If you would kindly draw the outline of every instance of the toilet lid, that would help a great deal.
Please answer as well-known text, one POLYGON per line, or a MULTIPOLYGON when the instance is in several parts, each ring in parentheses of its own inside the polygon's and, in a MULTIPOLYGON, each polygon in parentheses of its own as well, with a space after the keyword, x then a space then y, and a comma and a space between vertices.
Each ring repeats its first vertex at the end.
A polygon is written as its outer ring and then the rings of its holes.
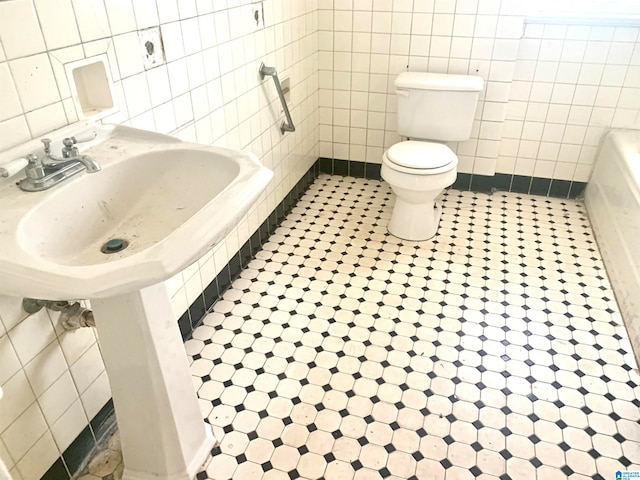
POLYGON ((443 144, 419 141, 404 141, 394 145, 388 150, 387 155, 388 159, 393 163, 403 167, 419 169, 433 169, 442 167, 454 162, 457 158, 455 154, 450 148, 443 144))

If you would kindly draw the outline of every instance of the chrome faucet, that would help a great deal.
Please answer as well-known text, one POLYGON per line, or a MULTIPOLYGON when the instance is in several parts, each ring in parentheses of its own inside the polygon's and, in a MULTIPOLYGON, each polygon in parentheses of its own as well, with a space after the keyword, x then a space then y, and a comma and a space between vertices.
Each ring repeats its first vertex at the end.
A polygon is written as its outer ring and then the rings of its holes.
POLYGON ((57 156, 51 153, 51 140, 47 138, 42 139, 44 155, 40 156, 33 154, 27 155, 28 164, 25 168, 26 177, 19 182, 19 187, 23 190, 32 192, 45 190, 67 179, 85 169, 89 173, 94 173, 101 170, 100 165, 93 159, 86 155, 80 155, 79 150, 75 145, 80 142, 89 141, 96 137, 92 131, 89 136, 79 137, 71 137, 63 139, 63 146, 61 156, 57 156))
POLYGON ((48 159, 55 163, 51 163, 48 165, 56 165, 61 167, 71 162, 80 162, 85 166, 88 173, 93 173, 101 170, 101 167, 91 157, 84 155, 80 155, 78 149, 75 145, 79 141, 74 137, 73 137, 63 139, 62 157, 58 157, 51 153, 51 147, 50 149, 51 140, 47 138, 40 140, 44 145, 44 153, 43 160, 48 159))

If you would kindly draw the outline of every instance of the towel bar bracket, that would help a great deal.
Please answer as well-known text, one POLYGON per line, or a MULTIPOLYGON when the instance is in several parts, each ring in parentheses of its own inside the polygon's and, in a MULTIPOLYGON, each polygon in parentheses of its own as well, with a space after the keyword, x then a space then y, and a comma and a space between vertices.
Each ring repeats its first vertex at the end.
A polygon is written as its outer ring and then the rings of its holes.
POLYGON ((277 72, 275 67, 267 67, 262 61, 259 71, 260 77, 264 80, 265 76, 271 76, 273 80, 286 117, 286 121, 283 121, 280 128, 282 133, 289 132, 295 132, 295 128, 287 105, 277 72))

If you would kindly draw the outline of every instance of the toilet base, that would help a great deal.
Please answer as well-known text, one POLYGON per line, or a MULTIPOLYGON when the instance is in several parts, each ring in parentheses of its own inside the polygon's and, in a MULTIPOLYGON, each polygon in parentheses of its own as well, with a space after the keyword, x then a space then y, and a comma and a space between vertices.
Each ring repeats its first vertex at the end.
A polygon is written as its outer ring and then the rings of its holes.
POLYGON ((394 208, 388 227, 389 233, 401 239, 413 241, 421 241, 430 239, 436 234, 442 212, 442 206, 438 203, 434 201, 419 204, 407 202, 396 196, 396 202, 394 208))

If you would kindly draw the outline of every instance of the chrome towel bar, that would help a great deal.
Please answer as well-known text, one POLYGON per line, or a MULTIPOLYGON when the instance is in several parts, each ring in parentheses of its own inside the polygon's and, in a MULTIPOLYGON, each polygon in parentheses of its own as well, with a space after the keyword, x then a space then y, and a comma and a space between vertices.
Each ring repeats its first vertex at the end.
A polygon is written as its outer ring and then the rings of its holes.
POLYGON ((286 121, 283 121, 280 128, 282 133, 289 132, 295 132, 295 127, 292 120, 284 95, 275 67, 267 67, 262 61, 259 71, 262 80, 266 76, 270 76, 272 77, 284 111, 286 119, 286 121))

